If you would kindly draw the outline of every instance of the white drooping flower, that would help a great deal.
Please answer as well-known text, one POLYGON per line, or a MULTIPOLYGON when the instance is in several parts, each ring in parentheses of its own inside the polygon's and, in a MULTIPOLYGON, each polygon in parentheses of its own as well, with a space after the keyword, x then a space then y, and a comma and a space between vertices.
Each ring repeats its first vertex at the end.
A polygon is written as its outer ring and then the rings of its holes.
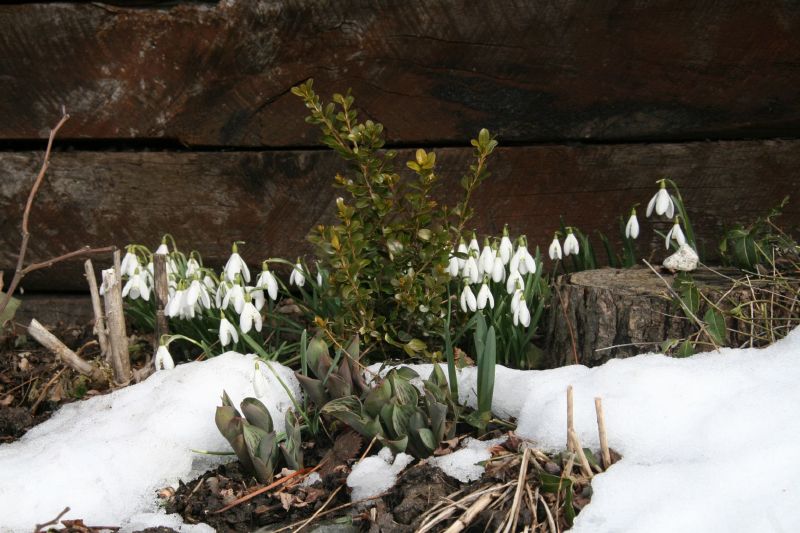
POLYGON ((261 371, 258 361, 255 364, 255 369, 253 377, 253 386, 256 397, 263 398, 267 396, 269 392, 269 385, 262 371, 261 371))
POLYGON ((214 280, 209 274, 205 274, 204 278, 203 276, 202 282, 208 290, 209 292, 214 291, 216 291, 217 287, 216 283, 214 280))
POLYGON ((186 305, 193 307, 199 303, 200 308, 211 309, 212 307, 212 302, 208 288, 205 283, 196 278, 191 282, 186 294, 186 305))
POLYGON ((250 299, 248 295, 242 309, 239 322, 240 328, 243 333, 247 333, 254 327, 256 331, 261 331, 262 327, 262 318, 260 313, 250 299))
POLYGON ((508 294, 513 294, 516 289, 518 285, 524 285, 524 281, 520 273, 516 270, 510 270, 509 276, 506 281, 506 290, 508 294))
MULTIPOLYGON (((177 265, 174 259, 169 256, 169 250, 165 235, 162 239, 162 241, 154 253, 157 255, 166 255, 167 257, 165 262, 166 266, 166 271, 168 275, 172 274, 177 273, 177 265)), ((153 265, 152 267, 152 260, 148 265, 148 269, 151 274, 154 274, 153 265)))
POLYGON ((200 272, 200 265, 198 261, 194 257, 190 257, 187 262, 186 267, 185 277, 190 278, 196 274, 200 272))
POLYGON ((146 301, 149 301, 150 293, 150 288, 148 285, 146 275, 137 268, 125 285, 122 290, 122 297, 129 297, 133 300, 140 298, 146 301))
POLYGON ((668 250, 670 246, 670 241, 673 240, 680 246, 686 244, 685 236, 680 226, 680 219, 681 218, 677 217, 672 227, 667 234, 665 240, 665 246, 668 250))
POLYGON ((498 254, 495 258, 493 266, 491 273, 492 280, 496 283, 500 283, 504 281, 506 273, 504 264, 502 259, 498 254))
POLYGON ((521 324, 524 327, 529 327, 531 318, 530 312, 526 303, 522 295, 519 300, 513 315, 513 324, 516 326, 521 324))
POLYGON ((494 263, 494 259, 496 255, 496 250, 490 244, 488 238, 484 241, 484 246, 478 260, 480 274, 491 273, 494 263))
POLYGON ((573 232, 573 228, 567 228, 567 235, 564 242, 563 252, 565 256, 574 255, 579 255, 579 245, 578 241, 573 232))
POLYGON ((122 260, 120 268, 122 276, 132 277, 141 266, 139 262, 138 258, 135 254, 131 252, 129 248, 122 260))
POLYGON ((454 255, 450 257, 447 270, 451 277, 454 278, 458 276, 460 269, 459 264, 461 260, 454 255))
POLYGON ((169 249, 165 239, 162 239, 162 241, 160 245, 159 245, 154 253, 160 255, 168 255, 169 253, 169 249))
POLYGON ((305 283, 305 272, 303 266, 298 259, 290 275, 289 282, 290 285, 295 285, 298 287, 303 287, 305 283))
POLYGON ((463 238, 461 238, 458 246, 457 251, 460 255, 459 259, 458 257, 459 270, 463 269, 466 261, 466 259, 469 255, 469 251, 463 238))
POLYGON ((237 314, 241 314, 245 303, 245 292, 243 286, 235 282, 227 291, 223 297, 220 309, 228 309, 231 304, 237 314))
POLYGON ((480 273, 478 263, 476 259, 477 253, 471 250, 470 251, 470 257, 466 261, 462 272, 462 276, 469 279, 470 283, 477 284, 480 280, 481 275, 480 273))
POLYGON ((256 282, 256 287, 262 289, 266 289, 267 293, 271 300, 276 301, 278 294, 278 285, 277 280, 265 263, 263 269, 256 282))
POLYGON ((460 301, 462 311, 466 313, 466 312, 470 311, 475 312, 477 309, 477 301, 475 296, 469 284, 468 280, 465 279, 464 286, 461 294, 460 301))
POLYGON ((168 317, 177 317, 181 314, 184 297, 185 289, 176 289, 170 296, 167 303, 165 307, 165 315, 168 317))
POLYGON ((552 241, 549 247, 548 252, 550 259, 554 261, 562 259, 562 250, 560 242, 558 238, 558 233, 555 233, 552 241))
POLYGON ((233 325, 222 313, 219 328, 219 338, 220 342, 223 347, 227 346, 231 341, 235 344, 239 342, 238 334, 235 327, 233 325))
POLYGON ((154 362, 156 371, 173 369, 175 365, 174 361, 166 345, 162 343, 157 350, 154 358, 154 362))
POLYGON ((251 297, 256 309, 260 311, 264 307, 265 303, 265 297, 263 289, 256 288, 252 287, 246 287, 245 290, 251 297))
POLYGON ((226 309, 227 305, 223 306, 223 301, 226 301, 225 296, 232 286, 232 283, 226 280, 222 279, 217 287, 215 295, 215 303, 217 308, 222 309, 226 309))
POLYGON ((241 275, 245 282, 250 282, 250 274, 249 269, 243 259, 238 253, 238 246, 235 241, 232 246, 232 252, 224 268, 225 278, 231 281, 235 281, 237 273, 241 275))
POLYGON ((473 232, 472 237, 469 243, 468 248, 468 249, 471 255, 472 251, 476 252, 476 256, 479 255, 480 251, 480 247, 478 241, 477 242, 477 237, 475 232, 473 232))
POLYGON ((489 308, 494 308, 495 303, 494 298, 490 290, 486 279, 484 279, 476 299, 477 309, 484 309, 488 302, 489 308))
POLYGON ((508 231, 508 226, 504 225, 503 234, 500 243, 498 251, 504 265, 508 264, 511 258, 513 251, 513 245, 510 239, 508 231))
POLYGON ((534 259, 528 250, 525 242, 521 237, 521 241, 510 263, 517 269, 521 275, 525 275, 529 273, 536 273, 536 264, 534 259), (514 256, 516 259, 516 265, 514 265, 514 256))
POLYGON ((626 238, 631 239, 636 239, 639 234, 639 225, 635 209, 632 209, 630 217, 627 222, 625 229, 625 234, 626 238))
POLYGON ((669 193, 666 189, 666 180, 659 180, 660 187, 658 191, 651 199, 648 204, 646 212, 646 217, 650 217, 654 210, 657 215, 666 215, 667 218, 673 218, 674 214, 674 203, 669 193))

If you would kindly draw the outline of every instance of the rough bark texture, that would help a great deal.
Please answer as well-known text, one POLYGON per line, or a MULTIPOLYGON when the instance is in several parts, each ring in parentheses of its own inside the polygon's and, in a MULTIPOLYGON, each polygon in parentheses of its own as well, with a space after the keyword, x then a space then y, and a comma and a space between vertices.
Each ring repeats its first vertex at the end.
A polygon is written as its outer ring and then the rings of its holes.
POLYGON ((753 1, 635 2, 612 0, 561 2, 498 0, 489 3, 464 0, 425 1, 311 0, 280 1, 233 0, 214 3, 179 3, 159 9, 129 9, 96 3, 0 6, 0 117, 0 139, 30 139, 42 137, 63 103, 74 117, 64 130, 64 137, 100 139, 166 138, 190 145, 237 146, 296 146, 316 144, 316 133, 301 121, 303 106, 289 91, 290 87, 312 76, 323 94, 353 88, 366 115, 385 121, 390 140, 404 143, 461 142, 485 126, 509 141, 741 138, 751 136, 796 136, 800 130, 800 4, 778 0, 753 1))
MULTIPOLYGON (((545 366, 552 368, 576 363, 571 332, 574 336, 578 363, 588 366, 596 366, 615 358, 624 358, 648 351, 663 353, 662 343, 669 339, 683 339, 696 334, 700 329, 696 322, 687 317, 672 297, 664 281, 648 268, 620 269, 608 268, 575 273, 561 277, 554 293, 552 299, 546 335, 545 366)), ((788 329, 798 322, 797 313, 775 306, 765 309, 754 309, 747 304, 755 299, 768 302, 771 296, 782 297, 777 285, 765 286, 758 280, 753 281, 753 288, 743 287, 732 288, 731 280, 701 267, 692 276, 700 292, 726 312, 740 305, 745 320, 753 316, 758 323, 765 316, 782 330, 788 329)), ((726 346, 764 345, 756 336, 767 337, 761 325, 751 328, 749 322, 726 314, 726 346)), ((697 317, 701 320, 710 306, 702 297, 697 317)), ((793 290, 784 297, 792 299, 793 308, 797 306, 797 284, 793 290)), ((741 277, 741 273, 732 268, 723 272, 730 277, 741 277)), ((674 275, 663 272, 662 277, 672 286, 674 275)), ((708 337, 702 335, 691 337, 703 343, 709 343, 708 337)), ((697 351, 707 351, 713 347, 704 344, 697 351)))
MULTIPOLYGON (((134 241, 156 248, 162 234, 170 231, 185 250, 198 249, 208 264, 220 266, 230 253, 230 241, 244 240, 243 255, 254 266, 267 257, 292 257, 311 250, 304 238, 315 225, 332 221, 335 199, 341 192, 330 185, 335 172, 346 169, 331 151, 214 152, 210 153, 156 152, 143 153, 67 152, 54 154, 50 170, 32 211, 29 259, 36 262, 84 244, 123 246, 134 241)), ((800 189, 800 141, 755 141, 666 144, 547 146, 500 148, 489 162, 492 175, 474 197, 478 216, 472 227, 498 235, 506 222, 513 233, 527 233, 530 242, 545 249, 562 216, 566 224, 577 226, 588 233, 599 229, 614 239, 619 235, 619 218, 635 203, 646 203, 656 188, 654 180, 667 175, 679 183, 702 247, 712 256, 724 227, 738 221, 751 221, 780 202, 784 195, 800 189)), ((13 269, 19 235, 17 227, 34 168, 41 157, 40 153, 0 153, 0 212, 10 215, 0 220, 0 269, 13 269)), ((465 148, 437 149, 437 163, 442 179, 439 198, 452 204, 459 196, 458 180, 472 160, 472 150, 465 148)), ((79 263, 64 265, 25 279, 26 289, 86 290, 79 263)), ((663 242, 652 231, 653 225, 643 222, 639 248, 663 250, 663 242)), ((788 228, 800 224, 799 204, 792 202, 780 222, 788 228)), ((400 151, 398 168, 412 152, 400 151)), ((667 231, 668 224, 660 221, 654 227, 667 231)))

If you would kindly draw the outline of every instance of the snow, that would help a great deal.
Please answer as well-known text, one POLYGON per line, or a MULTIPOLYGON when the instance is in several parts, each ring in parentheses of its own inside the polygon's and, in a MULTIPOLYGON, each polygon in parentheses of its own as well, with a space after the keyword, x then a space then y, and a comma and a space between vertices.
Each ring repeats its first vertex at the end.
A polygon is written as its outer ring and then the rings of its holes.
POLYGON ((364 458, 354 465, 347 479, 347 485, 352 489, 351 496, 351 501, 357 501, 376 496, 392 488, 396 481, 397 475, 415 459, 410 455, 400 452, 394 459, 390 448, 382 448, 378 454, 364 458))
POLYGON ((485 467, 481 463, 491 458, 490 447, 503 443, 507 439, 503 438, 482 441, 471 438, 465 439, 461 448, 450 454, 430 459, 429 463, 439 468, 448 475, 465 483, 480 479, 485 471, 485 467))
MULTIPOLYGON (((597 450, 598 444, 593 398, 602 396, 610 445, 624 456, 622 460, 593 480, 593 500, 579 515, 572 531, 585 532, 766 531, 789 532, 800 522, 800 490, 794 481, 800 477, 800 465, 794 459, 800 434, 800 419, 795 412, 800 400, 800 331, 796 329, 789 337, 764 350, 722 350, 679 360, 652 353, 609 363, 595 369, 573 366, 543 372, 497 368, 494 414, 519 418, 518 433, 545 449, 558 450, 565 446, 566 387, 574 385, 575 428, 583 445, 597 450)), ((33 525, 56 516, 67 504, 73 509, 65 518, 83 518, 87 524, 126 525, 126 530, 159 524, 179 528, 179 519, 159 511, 155 490, 188 479, 221 459, 190 453, 190 449, 224 450, 229 448, 214 426, 213 414, 223 387, 235 402, 252 393, 253 357, 229 353, 206 362, 186 364, 154 375, 143 383, 65 407, 18 442, 0 445, 0 531, 30 531, 33 525)), ((354 499, 386 490, 410 459, 403 457, 393 460, 385 455, 367 458, 355 467, 348 480, 354 499)), ((280 429, 289 399, 267 368, 268 397, 264 399, 280 429)), ((483 456, 477 442, 449 457, 464 474, 483 456)), ((461 399, 474 406, 476 375, 474 368, 459 371, 461 399)), ((288 369, 273 364, 296 395, 298 386, 288 369)), ((416 370, 427 379, 431 365, 417 365, 416 370)), ((180 531, 209 531, 182 525, 180 531)), ((445 456, 434 461, 447 463, 445 456)))
MULTIPOLYGON (((224 388, 237 406, 243 397, 253 395, 254 357, 229 352, 206 362, 180 365, 173 370, 158 372, 142 383, 102 396, 64 406, 49 420, 32 429, 20 441, 0 446, 0 531, 31 531, 35 524, 52 519, 68 505, 71 509, 64 519, 83 518, 86 524, 122 525, 136 517, 136 521, 152 525, 153 521, 173 526, 180 517, 151 516, 158 511, 156 491, 168 485, 176 485, 178 478, 188 480, 217 462, 231 459, 195 454, 189 450, 229 450, 229 446, 215 426, 214 414, 224 388)), ((288 397, 273 375, 261 365, 271 386, 269 396, 262 399, 269 409, 280 432, 285 419, 280 413, 290 405, 288 397)), ((275 364, 274 368, 296 395, 300 391, 291 370, 275 364)), ((185 528, 181 531, 200 531, 185 528)))

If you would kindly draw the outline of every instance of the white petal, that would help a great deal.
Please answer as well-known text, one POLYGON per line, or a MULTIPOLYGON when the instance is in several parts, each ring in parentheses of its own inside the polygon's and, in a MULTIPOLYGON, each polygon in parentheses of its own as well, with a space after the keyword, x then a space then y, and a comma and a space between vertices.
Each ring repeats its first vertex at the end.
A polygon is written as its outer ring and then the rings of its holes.
POLYGON ((219 338, 220 342, 223 347, 227 346, 231 340, 231 334, 229 328, 230 324, 227 320, 223 318, 220 322, 219 331, 219 338))
POLYGON ((672 203, 671 199, 668 192, 665 188, 662 188, 658 191, 656 200, 655 211, 658 215, 663 215, 667 213, 672 203))
POLYGON ((646 217, 650 217, 652 213, 656 203, 656 201, 658 197, 658 193, 656 193, 651 199, 648 204, 647 206, 646 213, 646 217))
POLYGON ((462 311, 462 312, 466 313, 468 311, 466 299, 466 290, 469 288, 466 285, 462 291, 460 298, 460 304, 462 311))
POLYGON ((499 250, 500 256, 504 265, 508 264, 510 260, 512 254, 513 248, 513 244, 508 236, 503 236, 500 245, 499 250))
POLYGON ((457 257, 454 256, 450 258, 448 265, 448 271, 451 277, 454 278, 458 276, 459 270, 459 261, 457 257))
POLYGON ((252 304, 247 303, 244 307, 240 315, 240 328, 243 333, 248 333, 252 327, 253 323, 253 317, 251 311, 252 304))
POLYGON ((562 259, 562 252, 560 243, 558 239, 554 237, 554 239, 550 245, 548 252, 551 260, 562 259))
POLYGON ((468 285, 467 290, 468 290, 467 295, 467 304, 469 308, 474 313, 477 309, 477 303, 476 298, 474 294, 468 285))
POLYGON ((536 273, 536 264, 534 259, 531 255, 526 249, 521 263, 525 265, 527 271, 531 273, 536 273))
POLYGON ((492 280, 496 283, 500 283, 504 280, 505 274, 505 269, 503 261, 501 257, 497 256, 494 261, 492 272, 492 280))
POLYGON ((669 231, 666 236, 665 241, 665 248, 669 250, 672 235, 676 226, 673 226, 669 231))
POLYGON ((171 369, 173 369, 175 366, 174 362, 166 346, 160 345, 155 355, 155 365, 156 371, 171 369))
POLYGON ((277 299, 278 291, 278 286, 277 281, 273 274, 270 272, 267 281, 267 291, 269 296, 271 300, 275 301, 277 299))

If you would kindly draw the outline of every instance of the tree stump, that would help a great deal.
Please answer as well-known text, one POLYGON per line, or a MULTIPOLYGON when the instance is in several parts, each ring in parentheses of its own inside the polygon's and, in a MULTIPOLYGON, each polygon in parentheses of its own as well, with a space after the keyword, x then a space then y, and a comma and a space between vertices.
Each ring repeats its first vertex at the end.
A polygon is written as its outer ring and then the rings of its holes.
MULTIPOLYGON (((662 353, 665 340, 691 338, 700 341, 698 352, 714 348, 706 336, 698 334, 700 330, 697 321, 687 317, 680 305, 673 297, 667 285, 673 286, 675 275, 660 271, 663 280, 650 269, 637 267, 630 269, 601 269, 562 275, 554 288, 547 327, 544 366, 550 368, 578 363, 588 366, 596 366, 614 358, 623 358, 650 351, 662 353)), ((708 269, 702 267, 690 275, 702 296, 695 316, 701 321, 711 302, 724 311, 726 346, 760 346, 775 340, 774 331, 760 327, 757 322, 773 320, 776 315, 785 315, 776 307, 764 309, 753 301, 763 302, 763 293, 780 296, 778 290, 763 285, 766 280, 754 279, 742 284, 743 274, 735 269, 708 269)), ((795 311, 791 316, 780 319, 780 337, 798 318, 795 311)), ((792 298, 795 302, 798 294, 791 289, 792 298)))

